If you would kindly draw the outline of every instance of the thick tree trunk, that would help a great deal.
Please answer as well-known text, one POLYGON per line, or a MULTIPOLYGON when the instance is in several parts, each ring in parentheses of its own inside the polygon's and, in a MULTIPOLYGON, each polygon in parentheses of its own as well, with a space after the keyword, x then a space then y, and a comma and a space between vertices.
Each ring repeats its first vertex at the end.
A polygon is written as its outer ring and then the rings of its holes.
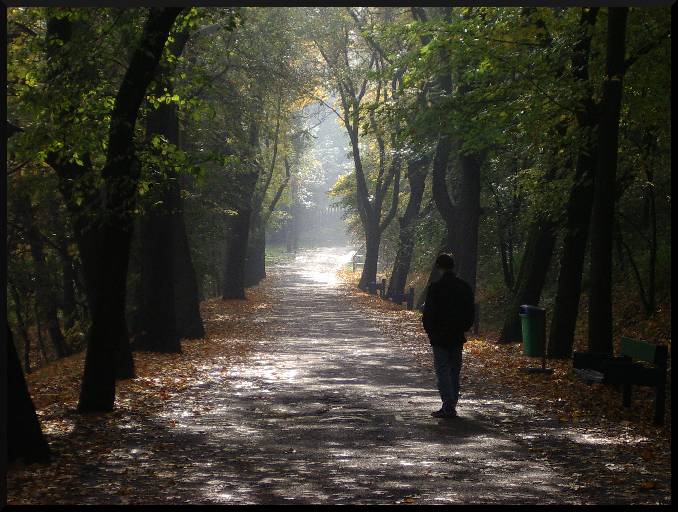
POLYGON ((603 93, 600 105, 600 119, 598 131, 598 147, 591 229, 591 285, 589 301, 589 320, 588 347, 590 351, 613 353, 612 328, 612 260, 613 230, 615 210, 616 171, 617 163, 619 120, 623 89, 622 84, 625 62, 625 37, 628 7, 608 7, 608 23, 606 77, 603 86, 603 93))
POLYGON ((251 222, 249 241, 247 251, 245 273, 245 287, 254 286, 266 277, 265 262, 265 227, 263 224, 262 215, 258 212, 253 212, 251 222))
POLYGON ((593 196, 593 167, 596 161, 593 156, 581 153, 578 158, 576 182, 571 191, 567 209, 567 221, 562 253, 548 346, 549 356, 555 358, 567 358, 571 356, 581 291, 581 283, 588 237, 593 196))
POLYGON ((481 178, 480 174, 483 157, 475 154, 463 154, 459 156, 461 171, 459 202, 457 209, 456 230, 456 240, 457 246, 456 250, 457 272, 458 276, 469 284, 475 294, 478 253, 478 229, 482 211, 480 204, 481 178))
POLYGON ((182 8, 152 8, 147 21, 138 47, 134 52, 117 95, 111 118, 106 164, 102 172, 105 183, 106 201, 101 212, 104 217, 100 240, 99 288, 92 317, 92 324, 85 362, 85 368, 78 408, 79 412, 109 411, 113 409, 115 397, 115 365, 111 364, 121 338, 124 334, 120 320, 125 314, 126 283, 131 239, 131 213, 133 209, 139 170, 134 153, 133 137, 138 111, 160 57, 171 27, 182 8))
MULTIPOLYGON (((204 329, 200 315, 198 289, 183 218, 183 202, 181 198, 180 177, 171 169, 165 169, 170 178, 162 185, 161 198, 163 206, 150 214, 154 218, 145 223, 146 228, 153 227, 145 230, 146 236, 142 236, 142 245, 154 246, 155 250, 141 249, 145 257, 142 263, 142 279, 146 284, 143 288, 145 310, 150 312, 142 316, 144 320, 153 323, 142 327, 148 334, 141 338, 139 346, 147 350, 167 352, 177 352, 181 351, 180 338, 194 339, 204 337, 204 329), (162 328, 158 322, 166 319, 162 328), (162 267, 166 274, 159 271, 157 267, 162 267)), ((149 114, 147 126, 147 138, 162 134, 172 145, 180 147, 180 129, 176 104, 162 104, 149 114)), ((168 79, 174 67, 164 60, 159 66, 156 81, 156 95, 162 95, 165 90, 169 94, 173 93, 172 82, 168 79)), ((174 39, 170 46, 170 51, 175 58, 180 56, 189 38, 189 33, 185 29, 172 35, 174 39)))
POLYGON ((17 318, 18 327, 22 336, 24 347, 24 369, 27 374, 31 372, 30 361, 30 340, 26 323, 23 317, 23 309, 20 295, 15 285, 10 282, 8 287, 11 291, 15 309, 15 314, 17 318))
POLYGON ((33 304, 33 312, 35 317, 36 327, 36 334, 40 351, 43 358, 43 362, 47 363, 48 357, 46 347, 43 339, 42 330, 42 326, 37 308, 37 300, 35 300, 33 304))
POLYGON ((520 341, 522 337, 521 323, 519 316, 519 307, 524 304, 538 305, 551 261, 556 238, 554 227, 548 220, 536 220, 530 228, 529 233, 514 292, 510 303, 506 310, 503 327, 497 343, 507 343, 520 341))
POLYGON ((358 287, 363 290, 367 290, 370 283, 376 282, 377 269, 378 263, 380 240, 381 238, 378 226, 373 224, 368 226, 365 233, 365 259, 361 276, 358 287))
POLYGON ((142 329, 135 341, 135 349, 169 353, 181 353, 181 346, 176 328, 175 309, 175 295, 173 273, 173 251, 174 245, 172 223, 167 213, 163 212, 148 212, 142 222, 142 293, 143 297, 142 310, 142 329))
POLYGON ((7 361, 7 458, 9 463, 21 458, 26 463, 39 462, 49 462, 51 457, 49 446, 44 438, 34 406, 27 387, 9 325, 7 325, 6 355, 7 361))
POLYGON ((241 208, 237 214, 230 217, 226 256, 223 278, 222 299, 245 299, 245 269, 250 226, 251 210, 246 208, 241 208))
POLYGON ((174 287, 175 297, 176 327, 179 338, 192 339, 204 338, 205 332, 199 308, 200 302, 198 283, 190 251, 183 214, 174 217, 174 234, 173 239, 175 244, 174 255, 174 271, 175 280, 174 287))
MULTIPOLYGON (((589 91, 577 111, 578 126, 584 131, 584 143, 577 158, 574 184, 567 205, 567 216, 560 267, 548 345, 549 356, 553 358, 570 358, 572 351, 581 291, 581 285, 593 200, 593 185, 597 148, 593 142, 590 133, 597 121, 594 101, 589 91)), ((574 77, 587 84, 590 76, 588 71, 591 39, 590 29, 596 22, 598 8, 582 9, 580 24, 583 36, 575 47, 572 61, 574 77)))
MULTIPOLYGON (((176 176, 171 171, 165 170, 171 174, 166 183, 158 184, 146 199, 146 203, 160 203, 159 207, 151 206, 141 220, 141 278, 140 331, 135 340, 135 349, 158 352, 177 353, 182 352, 176 325, 174 275, 175 247, 174 238, 175 232, 173 220, 180 205, 175 202, 181 198, 170 190, 170 186, 176 186, 176 176)), ((178 144, 178 121, 174 104, 163 104, 148 114, 146 138, 148 142, 156 135, 163 135, 173 144, 178 144)), ((171 85, 162 69, 156 79, 155 95, 161 95, 164 87, 168 94, 172 93, 171 85)))
POLYGON ((222 290, 222 299, 245 299, 245 273, 248 245, 253 212, 253 198, 259 177, 260 167, 255 161, 255 157, 259 144, 259 124, 255 121, 249 126, 249 145, 244 160, 249 167, 239 174, 238 195, 235 200, 234 208, 237 213, 229 217, 227 224, 228 228, 222 290))
POLYGON ((388 288, 387 296, 391 297, 396 292, 404 293, 414 251, 414 232, 422 201, 428 169, 431 158, 427 156, 408 161, 407 173, 410 189, 408 202, 405 212, 399 220, 399 238, 398 247, 388 288))

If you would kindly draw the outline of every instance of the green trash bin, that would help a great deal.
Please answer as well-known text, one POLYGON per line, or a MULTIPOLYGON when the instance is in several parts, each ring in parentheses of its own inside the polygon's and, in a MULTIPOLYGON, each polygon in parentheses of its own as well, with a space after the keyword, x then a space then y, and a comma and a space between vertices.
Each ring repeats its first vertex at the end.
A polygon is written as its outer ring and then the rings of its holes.
POLYGON ((521 305, 519 315, 521 319, 523 343, 523 355, 534 357, 543 357, 545 353, 545 309, 529 305, 521 305))

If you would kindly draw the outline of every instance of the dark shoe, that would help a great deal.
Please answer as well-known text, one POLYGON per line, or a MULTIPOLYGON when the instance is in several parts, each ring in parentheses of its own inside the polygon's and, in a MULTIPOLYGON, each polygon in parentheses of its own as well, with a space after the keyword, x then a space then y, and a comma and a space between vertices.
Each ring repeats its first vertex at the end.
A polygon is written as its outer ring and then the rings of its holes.
POLYGON ((457 414, 455 409, 449 410, 445 410, 441 409, 439 410, 431 413, 431 416, 438 418, 453 418, 457 417, 457 414))

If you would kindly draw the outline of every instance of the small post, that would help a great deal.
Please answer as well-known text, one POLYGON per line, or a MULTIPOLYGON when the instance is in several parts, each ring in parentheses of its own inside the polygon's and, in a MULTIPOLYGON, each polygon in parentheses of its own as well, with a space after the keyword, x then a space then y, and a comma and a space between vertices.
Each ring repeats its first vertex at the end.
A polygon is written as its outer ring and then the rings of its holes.
POLYGON ((412 310, 414 305, 414 294, 415 290, 414 287, 410 287, 407 298, 407 308, 408 310, 412 310))
POLYGON ((382 278, 381 283, 381 297, 382 299, 386 297, 386 279, 384 278, 382 278))
POLYGON ((622 386, 622 398, 623 406, 629 408, 631 405, 632 385, 629 383, 623 383, 622 386))
POLYGON ((355 274, 356 269, 356 265, 355 256, 352 260, 352 270, 355 274))
POLYGON ((668 351, 666 346, 658 346, 657 349, 655 363, 657 367, 657 376, 655 401, 654 422, 655 425, 661 425, 664 423, 665 409, 667 361, 668 351))
POLYGON ((479 331, 479 320, 480 306, 477 302, 474 305, 474 317, 473 332, 476 336, 477 335, 479 331))

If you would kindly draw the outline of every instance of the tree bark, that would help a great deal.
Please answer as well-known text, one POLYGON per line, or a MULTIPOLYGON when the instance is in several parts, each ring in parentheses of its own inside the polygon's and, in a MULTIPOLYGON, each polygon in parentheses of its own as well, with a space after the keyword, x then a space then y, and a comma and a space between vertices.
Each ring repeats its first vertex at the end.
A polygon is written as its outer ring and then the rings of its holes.
MULTIPOLYGON (((83 155, 84 165, 71 162, 56 153, 49 153, 45 161, 54 169, 59 178, 58 186, 71 217, 73 229, 81 260, 90 319, 94 311, 97 294, 101 287, 97 280, 100 274, 99 267, 101 263, 98 254, 100 243, 99 223, 97 217, 102 196, 94 182, 95 174, 88 154, 83 155)), ((48 19, 46 40, 50 42, 58 39, 59 44, 49 44, 47 52, 48 61, 52 64, 51 73, 54 77, 69 67, 61 54, 58 49, 70 42, 72 34, 72 23, 66 18, 52 18, 48 19)), ((124 314, 119 319, 120 324, 118 330, 121 334, 115 349, 114 359, 116 379, 134 378, 134 366, 124 314)), ((90 327, 88 339, 92 336, 90 327)))
POLYGON ((481 179, 480 175, 483 156, 475 154, 460 154, 460 160, 461 176, 459 202, 457 209, 456 231, 457 251, 456 249, 457 272, 460 278, 467 282, 475 294, 478 254, 478 232, 480 217, 483 211, 480 205, 481 179))
POLYGON ((224 299, 245 299, 245 267, 249 234, 251 211, 249 208, 240 208, 236 215, 231 216, 229 220, 229 229, 225 264, 224 267, 222 297, 224 299))
POLYGON ((49 279, 49 275, 45 258, 43 240, 35 225, 35 220, 30 198, 26 196, 20 196, 15 199, 17 206, 21 211, 26 227, 26 231, 30 248, 36 271, 36 299, 38 303, 38 311, 45 317, 49 334, 58 358, 62 358, 72 353, 64 338, 58 318, 57 307, 57 298, 49 279))
POLYGON ((115 397, 115 368, 111 362, 114 358, 115 350, 123 333, 120 320, 125 314, 126 283, 131 237, 131 213, 133 209, 139 170, 135 157, 133 140, 138 111, 159 60, 170 30, 182 8, 151 8, 139 45, 134 52, 116 97, 111 118, 106 163, 102 171, 104 180, 105 200, 102 213, 104 217, 100 240, 99 288, 92 317, 92 326, 85 362, 85 367, 78 408, 79 412, 109 411, 113 409, 115 397))
POLYGON ((24 344, 24 369, 27 374, 31 372, 30 359, 30 340, 26 323, 23 317, 23 309, 20 295, 17 288, 11 281, 8 287, 11 291, 15 309, 15 314, 17 318, 17 322, 24 344))
POLYGON ((49 462, 51 458, 51 452, 42 432, 35 408, 27 387, 9 325, 7 325, 6 355, 7 359, 7 458, 9 463, 21 458, 25 463, 41 462, 49 462))
POLYGON ((581 291, 581 283, 588 237, 593 196, 593 170, 596 158, 590 154, 579 154, 577 164, 576 181, 570 193, 567 209, 567 221, 562 253, 548 346, 549 356, 555 358, 567 358, 571 356, 581 291))
MULTIPOLYGON (((200 315, 198 288, 183 217, 183 203, 181 196, 180 178, 172 168, 166 168, 168 179, 161 186, 160 200, 163 206, 148 215, 154 218, 143 221, 145 235, 142 239, 142 246, 147 245, 156 249, 142 249, 142 280, 147 284, 143 288, 143 303, 148 314, 142 315, 143 319, 157 324, 146 326, 147 335, 141 338, 139 346, 147 350, 167 352, 181 352, 180 338, 194 339, 204 337, 204 329, 200 315), (158 267, 162 267, 167 274, 158 271, 158 267), (154 309, 153 314, 148 308, 154 309)), ((162 103, 148 115, 147 140, 155 135, 163 135, 171 145, 181 148, 180 131, 177 108, 174 103, 162 103)), ((162 60, 156 74, 156 95, 173 94, 173 88, 170 78, 174 65, 162 60)), ((175 58, 181 55, 189 38, 189 30, 184 29, 172 35, 174 40, 169 44, 169 51, 175 58)))
MULTIPOLYGON (((577 157, 575 179, 567 205, 567 217, 555 300, 548 344, 548 355, 553 358, 567 358, 571 357, 581 292, 581 285, 593 200, 593 186, 597 147, 592 139, 591 133, 597 122, 596 106, 589 86, 587 93, 577 109, 576 115, 579 127, 582 131, 583 145, 577 157)), ((591 29, 596 23, 598 8, 583 8, 580 20, 580 26, 583 34, 574 49, 572 60, 573 74, 577 81, 589 84, 589 60, 591 41, 591 29)))
POLYGON ((142 295, 142 320, 141 331, 135 340, 135 349, 168 353, 181 353, 181 346, 176 326, 174 279, 173 272, 173 251, 174 245, 172 223, 165 212, 147 212, 142 222, 142 273, 141 277, 142 295))
POLYGON ((174 253, 174 268, 173 273, 175 277, 174 287, 175 297, 176 327, 179 338, 192 339, 200 339, 205 337, 205 331, 199 308, 200 302, 200 297, 197 278, 190 251, 183 213, 174 217, 174 234, 173 239, 175 244, 174 253))
POLYGON ((358 287, 364 290, 368 289, 370 283, 376 282, 376 276, 377 272, 379 251, 381 236, 378 226, 373 223, 369 225, 365 231, 365 259, 361 276, 358 287))
POLYGON ((43 339, 42 332, 42 326, 37 308, 37 300, 35 300, 33 304, 33 312, 35 316, 36 328, 36 334, 40 351, 43 358, 43 362, 48 362, 48 357, 46 347, 43 339))
POLYGON ((588 347, 590 351, 613 353, 612 328, 612 262, 613 230, 615 211, 615 197, 619 123, 625 65, 625 38, 628 7, 608 7, 608 21, 606 75, 603 85, 603 93, 600 103, 600 118, 598 132, 598 146, 591 228, 591 285, 589 301, 589 318, 588 347))
POLYGON ((245 270, 245 287, 254 286, 266 277, 265 260, 265 227, 261 213, 257 210, 252 213, 249 241, 247 252, 245 270))
POLYGON ((556 237, 554 226, 549 220, 537 219, 530 227, 529 233, 516 284, 511 301, 505 312, 504 323, 497 343, 507 343, 520 341, 522 337, 521 323, 519 316, 519 307, 524 304, 538 305, 549 268, 554 248, 556 237))
MULTIPOLYGON (((174 238, 175 232, 173 219, 180 205, 175 203, 179 196, 169 189, 176 186, 177 176, 166 168, 169 175, 166 183, 158 183, 149 192, 146 203, 154 203, 160 206, 150 206, 140 221, 141 227, 140 247, 141 251, 141 278, 140 331, 135 340, 135 349, 157 352, 180 353, 181 347, 176 322, 174 278, 175 245, 174 238)), ((147 141, 150 142, 154 135, 164 135, 170 143, 176 144, 178 140, 178 122, 175 105, 161 104, 158 108, 150 112, 147 119, 147 141)), ((161 67, 160 72, 156 79, 155 95, 162 95, 164 86, 171 95, 171 86, 161 67)))
POLYGON ((426 178, 428 173, 428 166, 431 160, 430 156, 426 155, 409 160, 407 167, 407 176, 410 188, 408 202, 404 213, 399 220, 399 236, 398 247, 386 296, 390 297, 397 293, 404 293, 414 251, 414 230, 419 214, 424 191, 426 178))
POLYGON ((238 195, 235 199, 234 209, 236 214, 230 216, 228 222, 226 256, 224 266, 222 293, 222 299, 245 299, 245 273, 247 253, 253 208, 253 198, 259 177, 260 167, 256 160, 256 153, 259 146, 259 128, 258 121, 253 121, 249 128, 249 147, 245 156, 244 161, 247 168, 237 175, 239 182, 237 186, 238 195))

